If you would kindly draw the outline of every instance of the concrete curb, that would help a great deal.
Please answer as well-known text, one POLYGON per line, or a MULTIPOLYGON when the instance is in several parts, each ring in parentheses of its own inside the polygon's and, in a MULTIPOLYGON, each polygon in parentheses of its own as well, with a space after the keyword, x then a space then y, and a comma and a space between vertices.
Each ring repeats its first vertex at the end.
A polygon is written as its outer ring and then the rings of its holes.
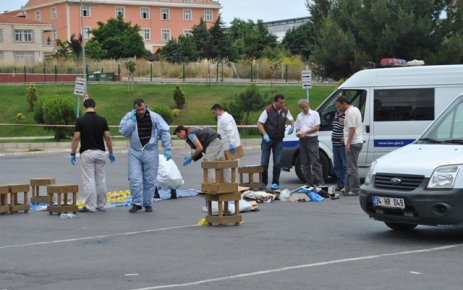
MULTIPOLYGON (((11 156, 37 155, 55 153, 69 153, 71 148, 71 142, 56 142, 54 143, 48 142, 46 143, 0 143, 0 157, 11 156)), ((258 149, 260 148, 261 138, 256 138, 254 139, 242 139, 241 142, 245 150, 258 149)), ((125 141, 113 141, 113 148, 114 152, 127 152, 128 148, 128 141, 124 140, 125 141)), ((172 146, 174 151, 181 150, 189 150, 189 148, 185 141, 181 140, 172 140, 172 146)))

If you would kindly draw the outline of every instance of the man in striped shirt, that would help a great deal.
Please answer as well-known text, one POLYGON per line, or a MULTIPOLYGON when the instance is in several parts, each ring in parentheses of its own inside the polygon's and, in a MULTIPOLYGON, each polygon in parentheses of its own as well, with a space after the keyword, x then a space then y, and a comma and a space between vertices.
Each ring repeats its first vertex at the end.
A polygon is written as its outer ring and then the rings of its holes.
POLYGON ((343 192, 345 185, 345 178, 347 170, 347 165, 345 148, 344 141, 344 135, 343 133, 344 127, 345 111, 341 110, 339 105, 336 102, 337 111, 334 116, 332 127, 332 136, 331 138, 332 142, 333 154, 333 158, 335 173, 337 178, 336 182, 337 186, 334 190, 343 192))

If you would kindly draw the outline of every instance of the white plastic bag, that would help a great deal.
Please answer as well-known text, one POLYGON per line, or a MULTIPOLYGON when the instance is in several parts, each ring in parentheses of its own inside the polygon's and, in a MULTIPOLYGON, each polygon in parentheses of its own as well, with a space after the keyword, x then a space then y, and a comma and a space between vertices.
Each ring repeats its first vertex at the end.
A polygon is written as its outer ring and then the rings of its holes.
POLYGON ((289 190, 287 189, 285 189, 281 191, 279 195, 279 200, 282 201, 290 201, 290 194, 291 194, 289 190))
POLYGON ((173 159, 167 160, 165 159, 164 155, 159 155, 159 163, 157 179, 157 187, 160 188, 177 189, 183 185, 184 181, 180 172, 173 159))
MULTIPOLYGON (((252 205, 248 202, 242 199, 239 202, 239 209, 241 213, 246 212, 250 212, 252 209, 252 205)), ((212 203, 212 213, 213 215, 217 215, 218 213, 218 203, 214 201, 212 203)), ((229 202, 228 209, 228 210, 230 214, 234 214, 235 212, 235 207, 234 202, 229 202)), ((207 208, 205 206, 201 209, 205 212, 207 212, 207 208)))

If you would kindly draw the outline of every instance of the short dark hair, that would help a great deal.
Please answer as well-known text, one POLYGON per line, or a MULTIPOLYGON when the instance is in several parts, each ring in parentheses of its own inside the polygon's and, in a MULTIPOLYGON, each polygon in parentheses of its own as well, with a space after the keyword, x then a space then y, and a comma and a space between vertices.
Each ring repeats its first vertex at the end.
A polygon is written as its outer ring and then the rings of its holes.
POLYGON ((145 103, 143 99, 142 98, 138 98, 133 101, 133 106, 139 106, 145 103))
POLYGON ((346 97, 342 95, 338 97, 337 97, 336 101, 337 103, 346 104, 350 104, 350 103, 346 97))
POLYGON ((94 100, 95 99, 89 98, 88 98, 84 100, 83 105, 86 108, 95 108, 96 104, 94 100))
POLYGON ((214 104, 211 108, 211 110, 216 110, 216 109, 220 110, 224 110, 222 106, 221 105, 216 103, 217 104, 214 104))
POLYGON ((274 97, 274 102, 276 102, 281 99, 285 99, 284 95, 282 94, 276 94, 274 97))
POLYGON ((181 131, 187 131, 187 128, 185 126, 181 125, 180 125, 176 127, 174 131, 174 134, 176 134, 180 132, 181 131))

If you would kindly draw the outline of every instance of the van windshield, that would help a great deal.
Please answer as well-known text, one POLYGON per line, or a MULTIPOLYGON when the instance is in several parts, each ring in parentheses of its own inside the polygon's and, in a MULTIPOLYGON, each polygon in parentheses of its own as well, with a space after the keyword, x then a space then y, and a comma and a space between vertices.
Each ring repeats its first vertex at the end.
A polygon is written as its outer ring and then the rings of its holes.
POLYGON ((458 97, 452 105, 450 105, 422 135, 416 142, 418 144, 463 144, 463 97, 458 97))
POLYGON ((351 104, 359 109, 362 115, 362 121, 364 118, 365 106, 367 93, 366 90, 354 89, 338 89, 331 94, 318 108, 317 110, 320 116, 320 131, 328 131, 332 130, 332 125, 335 113, 336 113, 336 100, 338 96, 344 95, 348 99, 351 104))

